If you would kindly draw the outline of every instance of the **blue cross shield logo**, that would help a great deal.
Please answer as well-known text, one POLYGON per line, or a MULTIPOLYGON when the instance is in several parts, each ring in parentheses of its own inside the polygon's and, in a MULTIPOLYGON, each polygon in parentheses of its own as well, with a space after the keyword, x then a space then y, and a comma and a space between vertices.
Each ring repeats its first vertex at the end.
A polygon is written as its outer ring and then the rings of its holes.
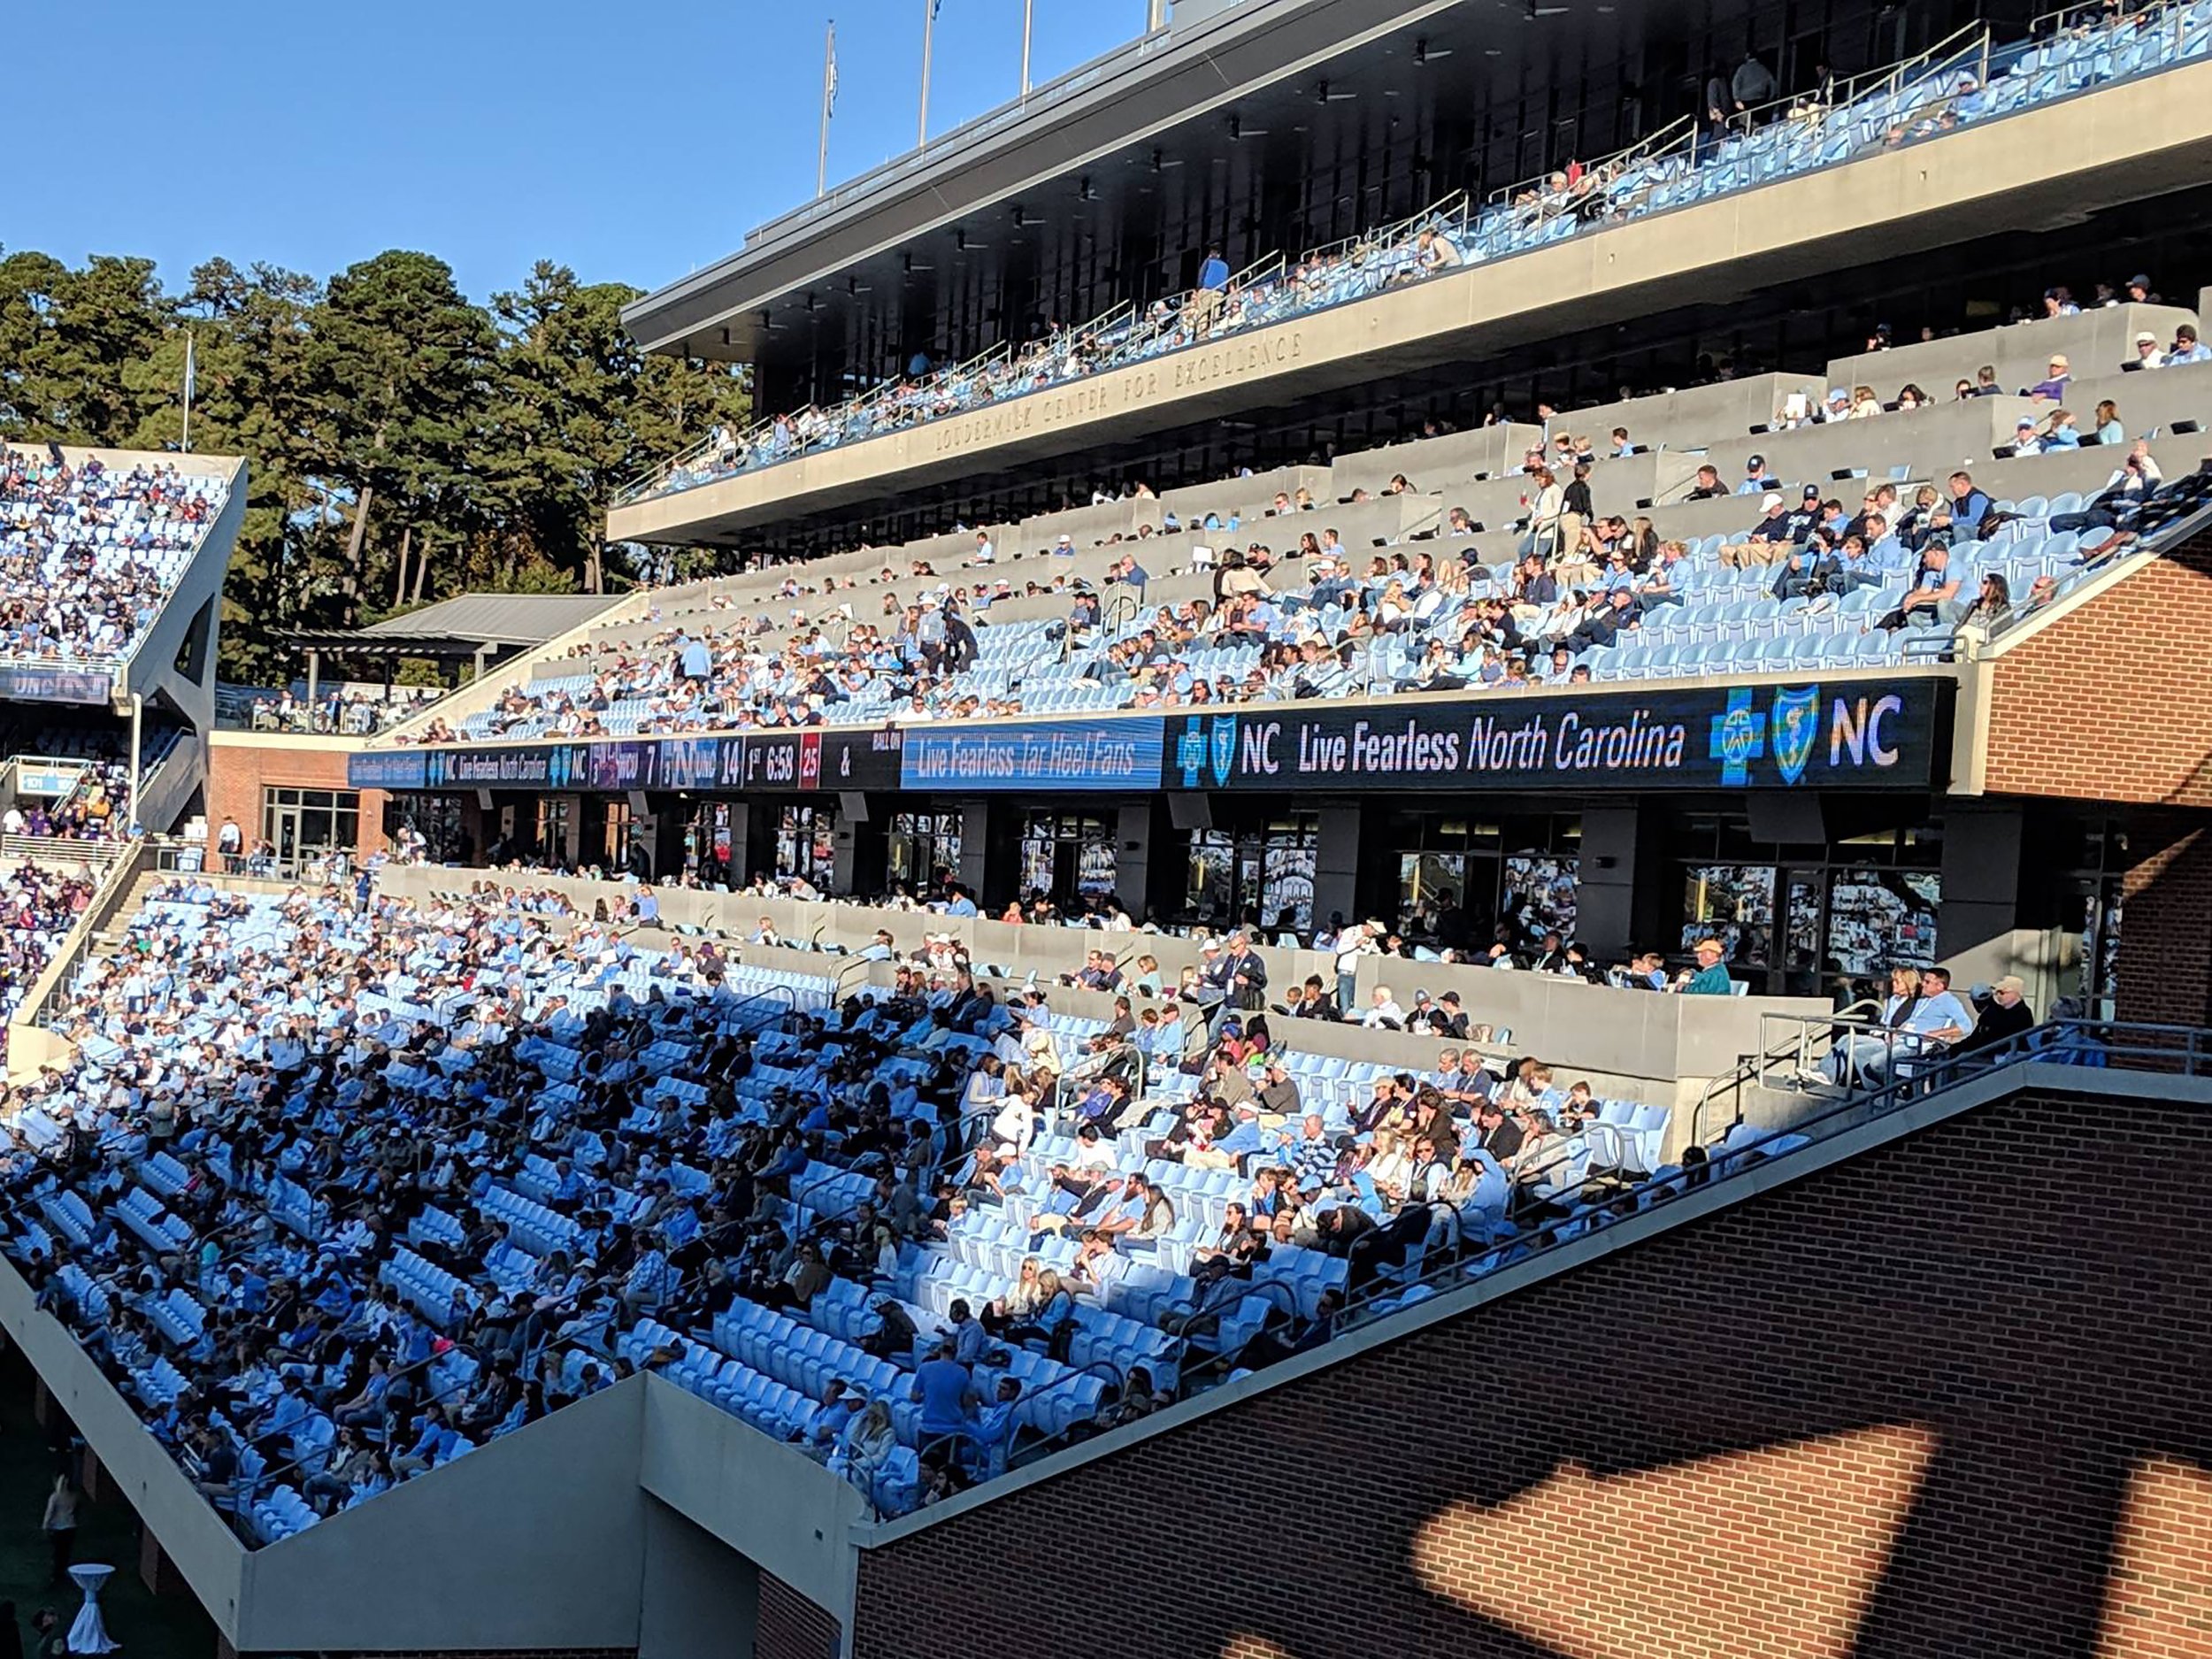
POLYGON ((1753 706, 1754 694, 1750 687, 1731 689, 1724 710, 1711 718, 1709 756, 1722 763, 1720 781, 1724 787, 1741 787, 1749 782, 1751 764, 1765 753, 1764 724, 1753 706))
POLYGON ((1185 723, 1181 735, 1176 740, 1175 764, 1180 774, 1183 787, 1192 789, 1200 787, 1206 759, 1206 744, 1202 718, 1191 716, 1185 723))
POLYGON ((1793 786, 1801 779, 1814 749, 1817 734, 1819 689, 1817 685, 1800 690, 1783 690, 1777 693, 1770 714, 1771 751, 1782 779, 1793 786))
POLYGON ((1226 785, 1234 767, 1237 722, 1234 715, 1220 715, 1213 718, 1210 732, 1210 756, 1212 775, 1217 786, 1226 785))

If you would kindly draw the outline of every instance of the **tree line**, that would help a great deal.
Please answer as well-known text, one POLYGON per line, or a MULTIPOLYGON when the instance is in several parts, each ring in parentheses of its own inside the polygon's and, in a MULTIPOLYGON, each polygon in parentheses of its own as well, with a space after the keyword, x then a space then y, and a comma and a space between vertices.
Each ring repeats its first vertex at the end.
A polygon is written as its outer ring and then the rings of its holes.
POLYGON ((741 425, 750 406, 748 380, 741 369, 642 354, 619 326, 618 311, 641 291, 618 283, 583 284, 567 267, 540 261, 521 286, 480 306, 457 289, 449 266, 428 254, 395 250, 322 280, 264 264, 242 270, 219 257, 195 268, 183 292, 166 292, 150 259, 96 255, 77 269, 41 252, 0 250, 0 438, 160 450, 180 445, 188 336, 196 366, 189 440, 195 452, 244 455, 250 465, 249 503, 225 588, 221 672, 227 679, 272 684, 295 672, 280 636, 294 627, 351 627, 461 591, 566 592, 617 588, 633 577, 621 550, 603 544, 604 515, 620 487, 723 421, 741 425))

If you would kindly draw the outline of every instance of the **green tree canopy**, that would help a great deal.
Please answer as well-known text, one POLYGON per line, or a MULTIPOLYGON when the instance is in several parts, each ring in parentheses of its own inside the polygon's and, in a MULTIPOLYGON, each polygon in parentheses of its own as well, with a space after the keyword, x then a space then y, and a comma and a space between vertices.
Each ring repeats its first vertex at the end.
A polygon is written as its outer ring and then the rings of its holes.
POLYGON ((347 626, 461 591, 573 591, 621 584, 632 573, 604 558, 604 515, 621 484, 685 447, 717 421, 743 422, 750 402, 742 371, 641 354, 619 326, 619 312, 640 291, 617 283, 584 284, 565 266, 539 262, 518 289, 479 306, 460 293, 445 263, 420 251, 388 250, 321 281, 277 267, 212 260, 193 271, 182 293, 165 293, 151 261, 96 255, 78 269, 42 253, 0 250, 0 437, 158 449, 180 444, 187 336, 196 365, 191 448, 248 457, 251 491, 226 589, 222 671, 228 678, 263 681, 291 672, 276 639, 293 626, 347 626))

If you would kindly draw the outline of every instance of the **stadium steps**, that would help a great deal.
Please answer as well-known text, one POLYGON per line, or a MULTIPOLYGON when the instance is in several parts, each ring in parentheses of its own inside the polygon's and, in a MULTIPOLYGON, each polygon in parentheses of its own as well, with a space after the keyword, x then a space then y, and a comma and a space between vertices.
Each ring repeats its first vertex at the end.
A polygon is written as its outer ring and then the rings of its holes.
POLYGON ((153 890, 176 879, 175 872, 150 869, 142 872, 134 881, 129 891, 104 924, 92 934, 88 957, 102 957, 113 955, 126 939, 137 915, 142 911, 153 890))

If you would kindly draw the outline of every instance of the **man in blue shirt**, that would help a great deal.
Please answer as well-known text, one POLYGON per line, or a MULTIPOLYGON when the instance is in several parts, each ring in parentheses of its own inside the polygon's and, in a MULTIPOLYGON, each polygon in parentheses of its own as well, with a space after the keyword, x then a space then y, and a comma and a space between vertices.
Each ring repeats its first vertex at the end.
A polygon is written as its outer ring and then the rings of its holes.
POLYGON ((1932 542, 1924 551, 1910 588, 1897 610, 1886 616, 1878 626, 1891 631, 1914 622, 1954 625, 1962 620, 1970 603, 1961 598, 1962 576, 1951 568, 1948 548, 1932 542))
POLYGON ((910 1400, 920 1407, 920 1431, 925 1439, 958 1434, 965 1429, 971 1408, 979 1402, 968 1370, 953 1357, 952 1344, 941 1341, 918 1369, 910 1393, 910 1400))
POLYGON ((1770 476, 1764 457, 1755 454, 1747 457, 1745 475, 1734 491, 1739 496, 1759 495, 1777 488, 1777 480, 1770 476))
POLYGON ((1196 285, 1186 305, 1185 324, 1194 339, 1203 338, 1215 322, 1223 305, 1232 274, 1217 244, 1209 247, 1199 271, 1196 285))
POLYGON ((1886 518, 1881 513, 1870 513, 1865 520, 1864 537, 1869 562, 1876 568, 1886 572, 1901 572, 1908 567, 1908 556, 1899 538, 1891 532, 1886 518))
POLYGON ((1930 1045, 1947 1048, 1963 1041, 1972 1031, 1976 1018, 1951 988, 1951 973, 1947 968, 1932 967, 1922 971, 1922 997, 1907 1025, 1930 1045))

